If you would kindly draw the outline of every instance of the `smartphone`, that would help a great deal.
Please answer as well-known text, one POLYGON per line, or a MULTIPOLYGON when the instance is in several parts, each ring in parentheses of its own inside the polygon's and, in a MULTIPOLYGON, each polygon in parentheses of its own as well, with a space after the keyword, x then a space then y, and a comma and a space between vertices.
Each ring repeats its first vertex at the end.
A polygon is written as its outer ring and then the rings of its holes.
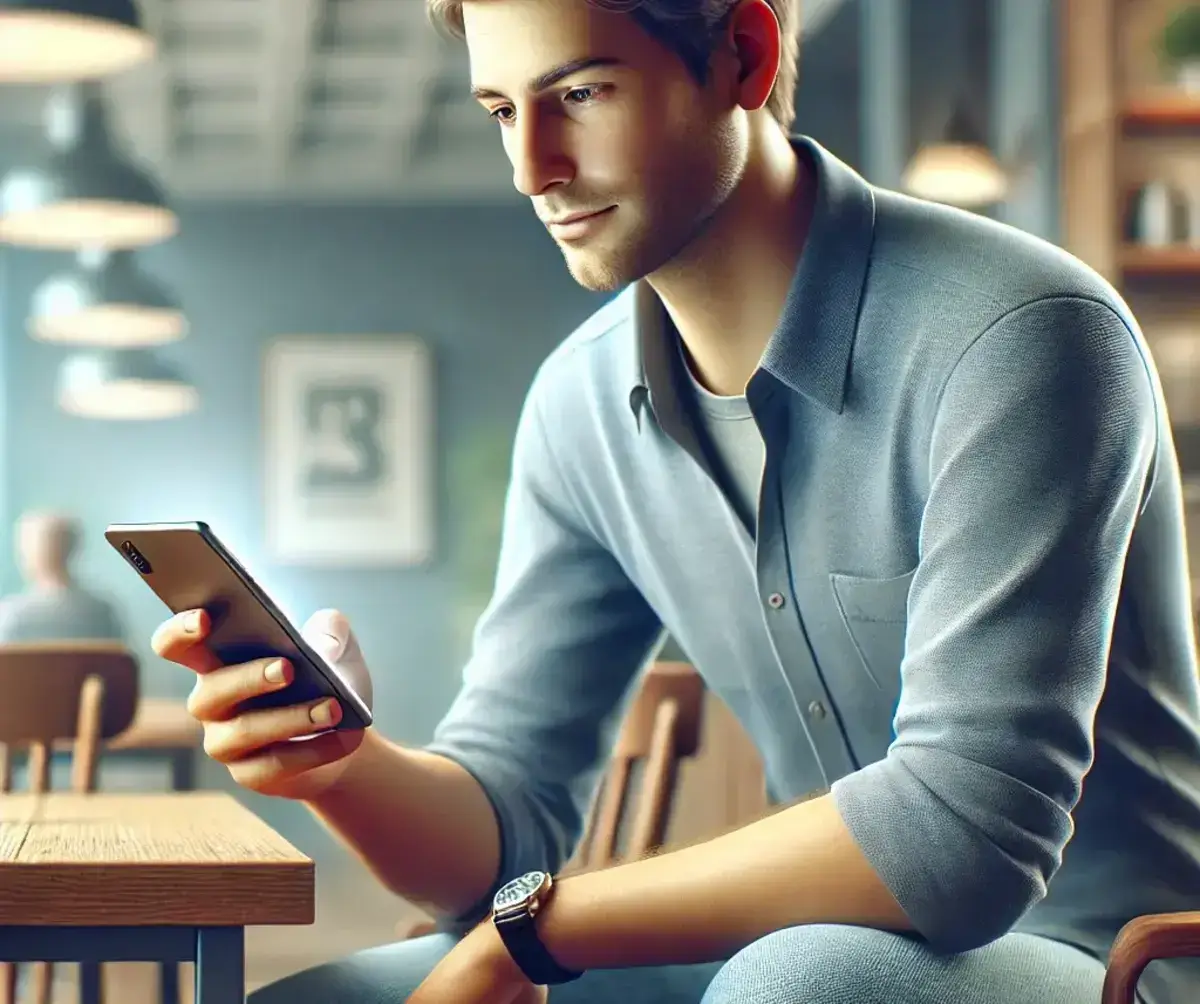
POLYGON ((282 690, 251 699, 243 704, 246 709, 291 706, 334 696, 339 701, 343 715, 335 728, 355 731, 372 725, 372 712, 365 702, 328 662, 306 643, 298 631, 205 522, 200 522, 113 525, 107 526, 104 537, 173 613, 202 608, 210 615, 211 628, 205 643, 224 664, 235 664, 268 657, 285 657, 294 666, 294 681, 282 690))

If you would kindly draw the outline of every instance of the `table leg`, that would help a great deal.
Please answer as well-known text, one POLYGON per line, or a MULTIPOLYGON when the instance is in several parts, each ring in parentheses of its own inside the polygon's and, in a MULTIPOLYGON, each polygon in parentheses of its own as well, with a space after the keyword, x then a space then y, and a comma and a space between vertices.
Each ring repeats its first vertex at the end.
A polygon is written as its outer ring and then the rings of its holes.
POLYGON ((196 929, 195 980, 194 1004, 245 1004, 244 927, 204 927, 196 929))
POLYGON ((86 961, 79 964, 79 1004, 103 1004, 103 990, 101 966, 98 962, 86 961))
POLYGON ((158 1004, 179 1004, 180 998, 179 966, 175 963, 161 962, 159 966, 159 991, 158 1004))

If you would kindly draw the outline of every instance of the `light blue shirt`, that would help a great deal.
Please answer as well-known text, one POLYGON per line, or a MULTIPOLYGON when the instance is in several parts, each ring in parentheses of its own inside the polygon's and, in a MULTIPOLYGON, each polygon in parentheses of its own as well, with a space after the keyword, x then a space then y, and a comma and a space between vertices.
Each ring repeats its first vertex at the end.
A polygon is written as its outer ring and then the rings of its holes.
MULTIPOLYGON (((1200 698, 1185 552, 1180 478, 1158 377, 1137 324, 1115 291, 1076 259, 1038 239, 979 217, 874 188, 811 140, 794 140, 819 176, 815 217, 780 323, 746 392, 766 450, 755 539, 712 476, 687 402, 679 354, 651 288, 639 282, 591 317, 546 360, 534 380, 519 424, 494 598, 478 626, 463 688, 428 748, 459 762, 477 778, 494 804, 502 835, 501 881, 532 867, 557 869, 575 845, 627 694, 666 628, 757 743, 773 795, 783 802, 827 786, 852 835, 923 937, 940 950, 970 950, 1017 928, 1067 940, 1103 956, 1119 926, 1138 914, 1200 907, 1200 698)), ((1184 963, 1151 966, 1142 987, 1156 995, 1181 978, 1184 963)))

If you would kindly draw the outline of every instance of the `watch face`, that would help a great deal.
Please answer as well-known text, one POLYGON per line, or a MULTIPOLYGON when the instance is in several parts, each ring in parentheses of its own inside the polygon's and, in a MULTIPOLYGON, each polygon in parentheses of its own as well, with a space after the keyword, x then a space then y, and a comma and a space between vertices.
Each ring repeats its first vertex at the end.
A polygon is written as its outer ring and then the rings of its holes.
POLYGON ((507 883, 496 893, 493 903, 493 909, 498 912, 519 905, 535 894, 542 888, 548 877, 546 873, 541 871, 533 871, 519 877, 507 883))

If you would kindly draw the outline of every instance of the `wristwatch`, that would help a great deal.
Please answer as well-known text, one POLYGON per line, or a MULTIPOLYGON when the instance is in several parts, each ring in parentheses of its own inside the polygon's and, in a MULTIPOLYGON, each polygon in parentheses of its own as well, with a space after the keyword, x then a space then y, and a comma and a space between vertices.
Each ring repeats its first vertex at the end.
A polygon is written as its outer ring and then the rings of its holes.
POLYGON ((531 983, 542 986, 567 983, 579 978, 583 974, 560 967, 541 942, 536 926, 537 915, 547 901, 553 886, 553 878, 545 871, 531 871, 504 884, 494 895, 492 921, 511 957, 531 983))

